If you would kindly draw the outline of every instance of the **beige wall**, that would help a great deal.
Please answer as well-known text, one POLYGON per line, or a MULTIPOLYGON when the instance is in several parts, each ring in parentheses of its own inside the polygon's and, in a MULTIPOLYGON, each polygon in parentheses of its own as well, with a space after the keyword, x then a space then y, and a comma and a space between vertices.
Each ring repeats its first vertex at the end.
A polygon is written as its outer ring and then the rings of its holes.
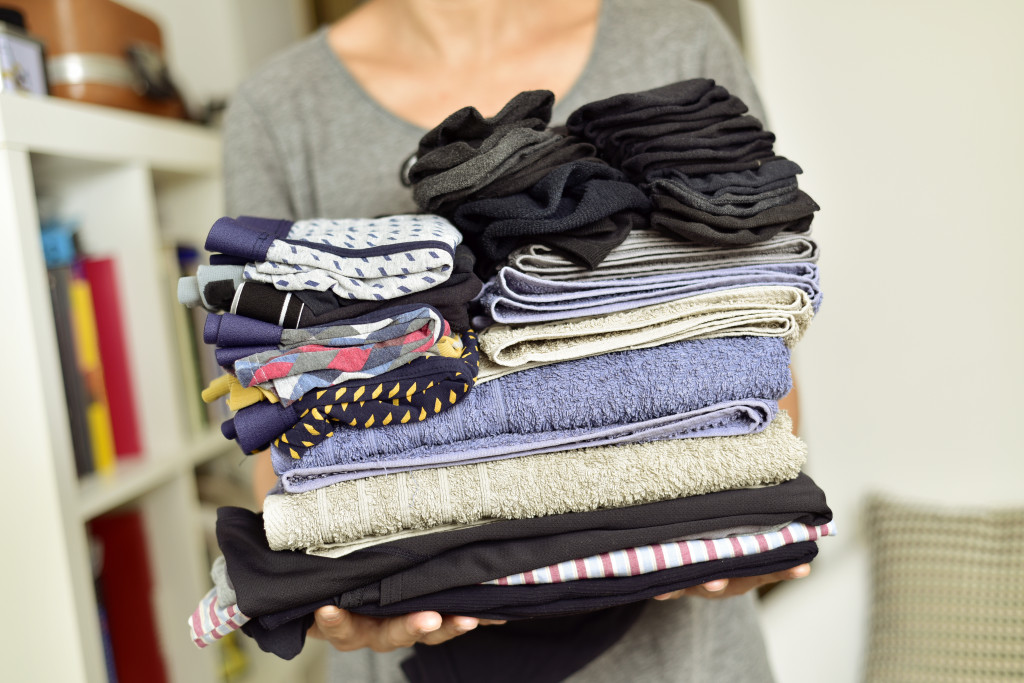
POLYGON ((967 504, 1024 503, 1024 455, 1019 427, 1024 409, 1024 222, 1021 215, 1024 89, 1022 85, 1024 4, 1012 0, 963 3, 926 1, 829 3, 806 0, 744 1, 745 45, 782 153, 799 162, 806 171, 800 182, 823 207, 813 227, 822 249, 823 310, 794 356, 802 393, 802 430, 811 450, 808 470, 828 493, 842 536, 824 544, 813 576, 800 587, 780 591, 767 602, 765 614, 780 683, 820 681, 855 681, 863 641, 869 585, 864 540, 858 533, 860 500, 869 489, 917 500, 967 504), (797 647, 812 636, 814 648, 797 647))

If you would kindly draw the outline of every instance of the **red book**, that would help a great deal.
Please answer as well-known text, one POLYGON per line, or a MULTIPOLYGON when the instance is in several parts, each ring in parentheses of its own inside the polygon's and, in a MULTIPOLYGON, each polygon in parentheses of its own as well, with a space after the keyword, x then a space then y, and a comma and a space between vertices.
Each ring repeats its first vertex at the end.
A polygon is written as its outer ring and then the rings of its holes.
POLYGON ((153 587, 142 517, 138 510, 100 516, 91 522, 91 533, 101 545, 102 565, 99 578, 106 610, 111 647, 118 681, 124 682, 143 681, 150 683, 168 683, 167 673, 157 636, 157 628, 152 599, 153 587))
POLYGON ((119 458, 139 456, 143 450, 135 405, 134 385, 129 365, 128 350, 122 320, 120 298, 116 272, 116 264, 112 258, 82 258, 83 272, 91 287, 103 375, 113 432, 115 451, 119 458))

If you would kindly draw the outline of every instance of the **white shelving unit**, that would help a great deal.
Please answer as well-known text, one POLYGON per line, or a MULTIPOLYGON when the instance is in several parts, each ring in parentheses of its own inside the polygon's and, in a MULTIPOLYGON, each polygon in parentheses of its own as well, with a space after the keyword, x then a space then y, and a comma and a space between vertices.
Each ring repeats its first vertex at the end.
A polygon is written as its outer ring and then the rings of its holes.
MULTIPOLYGON (((142 509, 148 534, 160 643, 170 679, 177 682, 216 682, 219 659, 212 651, 196 649, 185 635, 185 618, 209 584, 194 468, 209 459, 237 450, 215 430, 193 434, 189 427, 173 318, 172 278, 165 272, 162 245, 183 239, 200 245, 213 219, 221 214, 220 141, 217 133, 190 124, 60 100, 0 94, 0 236, 6 249, 2 352, 6 381, 0 427, 8 442, 4 460, 10 477, 0 500, 4 555, 0 571, 5 611, 0 648, 5 680, 107 682, 85 530, 87 521, 126 504, 142 509), (76 476, 45 267, 39 234, 39 207, 43 204, 79 221, 81 243, 87 253, 115 256, 138 410, 145 451, 137 460, 120 461, 113 476, 76 476)), ((263 681, 272 671, 296 680, 297 668, 253 661, 253 675, 263 681)))

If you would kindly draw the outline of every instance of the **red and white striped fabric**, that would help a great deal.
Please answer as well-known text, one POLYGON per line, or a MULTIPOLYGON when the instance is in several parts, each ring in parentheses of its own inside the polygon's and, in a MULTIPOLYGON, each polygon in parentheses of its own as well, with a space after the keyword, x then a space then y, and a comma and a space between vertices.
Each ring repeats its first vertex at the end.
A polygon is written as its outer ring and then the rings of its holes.
POLYGON ((212 588, 203 598, 196 609, 188 620, 190 635, 197 647, 202 648, 214 643, 233 631, 240 629, 250 618, 239 611, 237 605, 232 604, 224 608, 219 605, 217 597, 217 588, 212 588))
POLYGON ((569 582, 578 580, 634 576, 713 560, 751 555, 775 549, 784 545, 835 535, 834 521, 824 525, 810 526, 800 523, 792 523, 779 531, 704 540, 676 541, 630 548, 559 563, 485 582, 484 585, 512 586, 569 582))

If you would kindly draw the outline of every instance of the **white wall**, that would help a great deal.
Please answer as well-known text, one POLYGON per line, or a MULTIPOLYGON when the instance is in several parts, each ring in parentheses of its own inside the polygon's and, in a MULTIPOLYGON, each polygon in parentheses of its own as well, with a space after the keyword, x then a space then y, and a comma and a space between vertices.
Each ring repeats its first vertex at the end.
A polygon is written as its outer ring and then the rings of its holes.
POLYGON ((212 98, 228 98, 244 78, 265 59, 301 38, 310 29, 304 0, 117 0, 122 4, 146 15, 160 25, 166 54, 172 75, 193 109, 212 98))
POLYGON ((1024 266, 1024 224, 1021 209, 1024 192, 1024 89, 1022 85, 1024 4, 1015 0, 960 2, 862 0, 853 4, 802 0, 744 1, 743 8, 748 54, 782 153, 804 166, 801 184, 822 206, 813 228, 822 249, 823 309, 794 356, 802 397, 802 434, 810 446, 809 472, 827 492, 842 536, 824 543, 812 577, 784 589, 767 602, 764 616, 779 683, 859 681, 870 588, 864 539, 859 536, 859 506, 867 491, 883 491, 914 500, 970 504, 1024 503, 1024 458, 1019 429, 1024 413, 1024 266))

